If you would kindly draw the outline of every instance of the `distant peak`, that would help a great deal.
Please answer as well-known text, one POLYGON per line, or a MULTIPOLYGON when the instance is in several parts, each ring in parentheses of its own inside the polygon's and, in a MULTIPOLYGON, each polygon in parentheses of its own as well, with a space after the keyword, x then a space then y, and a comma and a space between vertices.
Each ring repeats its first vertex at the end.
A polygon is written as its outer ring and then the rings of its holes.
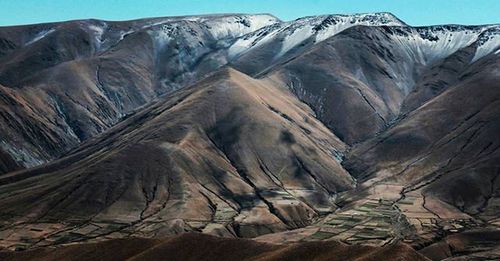
POLYGON ((328 14, 302 17, 293 21, 311 21, 323 19, 333 19, 351 21, 354 23, 358 21, 362 22, 363 21, 371 21, 379 23, 385 23, 393 25, 408 25, 393 14, 388 12, 377 12, 375 13, 364 13, 342 14, 328 14))

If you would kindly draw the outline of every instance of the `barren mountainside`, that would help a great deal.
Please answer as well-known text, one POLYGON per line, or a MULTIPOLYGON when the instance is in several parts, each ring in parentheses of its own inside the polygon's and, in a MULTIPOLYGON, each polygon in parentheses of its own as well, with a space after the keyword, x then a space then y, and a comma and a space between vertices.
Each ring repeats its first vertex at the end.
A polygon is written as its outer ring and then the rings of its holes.
MULTIPOLYGON (((401 251, 394 259, 422 260, 464 257, 495 260, 500 257, 500 25, 444 25, 412 27, 389 13, 311 16, 285 22, 269 14, 234 14, 153 18, 119 22, 84 20, 0 28, 0 250, 31 249, 16 256, 20 259, 41 255, 48 260, 65 256, 72 251, 88 251, 100 244, 136 245, 122 258, 145 259, 172 254, 171 249, 186 247, 190 240, 226 244, 230 247, 256 249, 226 258, 275 259, 306 255, 313 249, 332 249, 315 258, 325 258, 336 251, 361 260, 401 251), (231 240, 193 234, 171 237, 188 231, 230 238, 253 238, 231 240), (83 243, 54 250, 49 247, 68 243, 83 243)), ((5 258, 17 258, 12 252, 4 252, 5 258)), ((196 258, 196 252, 182 258, 196 258)))

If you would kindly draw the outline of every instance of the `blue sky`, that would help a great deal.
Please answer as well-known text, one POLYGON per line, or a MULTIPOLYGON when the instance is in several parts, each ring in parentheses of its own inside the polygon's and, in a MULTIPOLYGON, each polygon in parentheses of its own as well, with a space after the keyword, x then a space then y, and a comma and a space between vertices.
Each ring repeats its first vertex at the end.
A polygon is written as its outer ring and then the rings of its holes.
POLYGON ((386 11, 391 12, 410 25, 423 25, 456 23, 457 24, 477 24, 500 23, 500 0, 341 0, 210 0, 87 0, 83 1, 71 0, 0 0, 0 26, 91 18, 110 20, 125 20, 148 17, 218 13, 271 13, 283 20, 289 20, 308 15, 345 13, 376 12, 386 11))

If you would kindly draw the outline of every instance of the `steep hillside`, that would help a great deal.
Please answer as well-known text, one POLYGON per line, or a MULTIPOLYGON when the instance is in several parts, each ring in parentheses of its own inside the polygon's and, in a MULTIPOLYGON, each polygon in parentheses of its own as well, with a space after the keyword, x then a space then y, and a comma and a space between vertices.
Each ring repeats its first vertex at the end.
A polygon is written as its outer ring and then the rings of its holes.
POLYGON ((45 245, 55 241, 80 241, 112 234, 146 236, 151 237, 193 230, 221 235, 247 237, 304 226, 311 223, 318 215, 331 212, 336 208, 334 203, 337 193, 353 188, 354 181, 338 162, 339 156, 347 147, 314 118, 309 108, 298 101, 288 90, 277 88, 264 80, 256 80, 227 67, 202 81, 136 113, 101 136, 86 143, 67 157, 45 166, 0 177, 0 197, 3 235, 2 246, 6 247, 26 236, 23 231, 34 229, 41 232, 29 239, 29 245, 45 245), (71 224, 58 221, 71 220, 71 224), (21 220, 21 225, 12 225, 21 220))
MULTIPOLYGON (((297 54, 293 52, 288 59, 281 60, 272 66, 259 66, 259 77, 279 78, 303 101, 312 107, 318 118, 346 143, 354 144, 372 137, 390 127, 398 116, 406 114, 417 108, 428 100, 438 95, 451 85, 458 83, 471 67, 483 60, 489 55, 495 56, 500 47, 500 33, 498 26, 479 26, 475 27, 451 26, 414 28, 405 26, 353 26, 309 47, 303 46, 297 54)), ((243 59, 234 62, 236 67, 245 71, 248 64, 254 60, 243 59)), ((269 54, 276 53, 276 50, 268 50, 269 54)), ((253 55, 251 49, 247 55, 253 55)))
POLYGON ((477 216, 486 221, 498 219, 497 191, 500 189, 498 181, 498 162, 500 143, 499 139, 500 91, 498 84, 500 80, 500 61, 498 57, 492 56, 473 66, 460 77, 460 82, 451 86, 445 91, 402 119, 391 129, 372 140, 354 148, 347 157, 348 161, 343 163, 358 180, 369 180, 370 184, 387 180, 394 180, 404 185, 403 193, 421 189, 422 194, 436 197, 469 214, 477 216))
POLYGON ((18 165, 29 167, 57 158, 87 139, 114 125, 125 116, 159 96, 187 85, 226 63, 227 55, 226 46, 238 37, 267 25, 280 21, 269 15, 215 15, 186 17, 156 18, 124 22, 112 22, 93 20, 74 21, 59 23, 0 28, 1 49, 0 66, 1 123, 3 134, 0 142, 0 149, 11 156, 18 165))

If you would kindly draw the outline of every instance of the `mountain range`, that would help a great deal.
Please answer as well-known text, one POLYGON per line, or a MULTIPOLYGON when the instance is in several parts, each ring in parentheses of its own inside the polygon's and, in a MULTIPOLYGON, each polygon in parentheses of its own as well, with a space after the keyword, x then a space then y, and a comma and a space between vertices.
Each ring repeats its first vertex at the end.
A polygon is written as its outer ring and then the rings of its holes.
MULTIPOLYGON (((255 249, 280 259, 291 253, 281 245, 291 244, 302 249, 326 246, 331 241, 340 241, 337 249, 369 245, 387 252, 409 251, 405 259, 432 260, 462 257, 493 259, 500 257, 500 25, 444 25, 412 27, 388 12, 367 14, 311 16, 285 22, 269 14, 232 14, 152 18, 120 22, 88 20, 6 27, 0 29, 0 250, 30 249, 17 258, 26 260, 30 252, 70 243, 81 243, 77 251, 99 244, 137 244, 145 247, 124 256, 152 255, 190 240, 226 240, 193 234, 160 240, 190 231, 234 239, 225 243, 255 249)), ((44 252, 49 260, 68 252, 44 252)), ((244 254, 245 259, 259 258, 244 254)))

